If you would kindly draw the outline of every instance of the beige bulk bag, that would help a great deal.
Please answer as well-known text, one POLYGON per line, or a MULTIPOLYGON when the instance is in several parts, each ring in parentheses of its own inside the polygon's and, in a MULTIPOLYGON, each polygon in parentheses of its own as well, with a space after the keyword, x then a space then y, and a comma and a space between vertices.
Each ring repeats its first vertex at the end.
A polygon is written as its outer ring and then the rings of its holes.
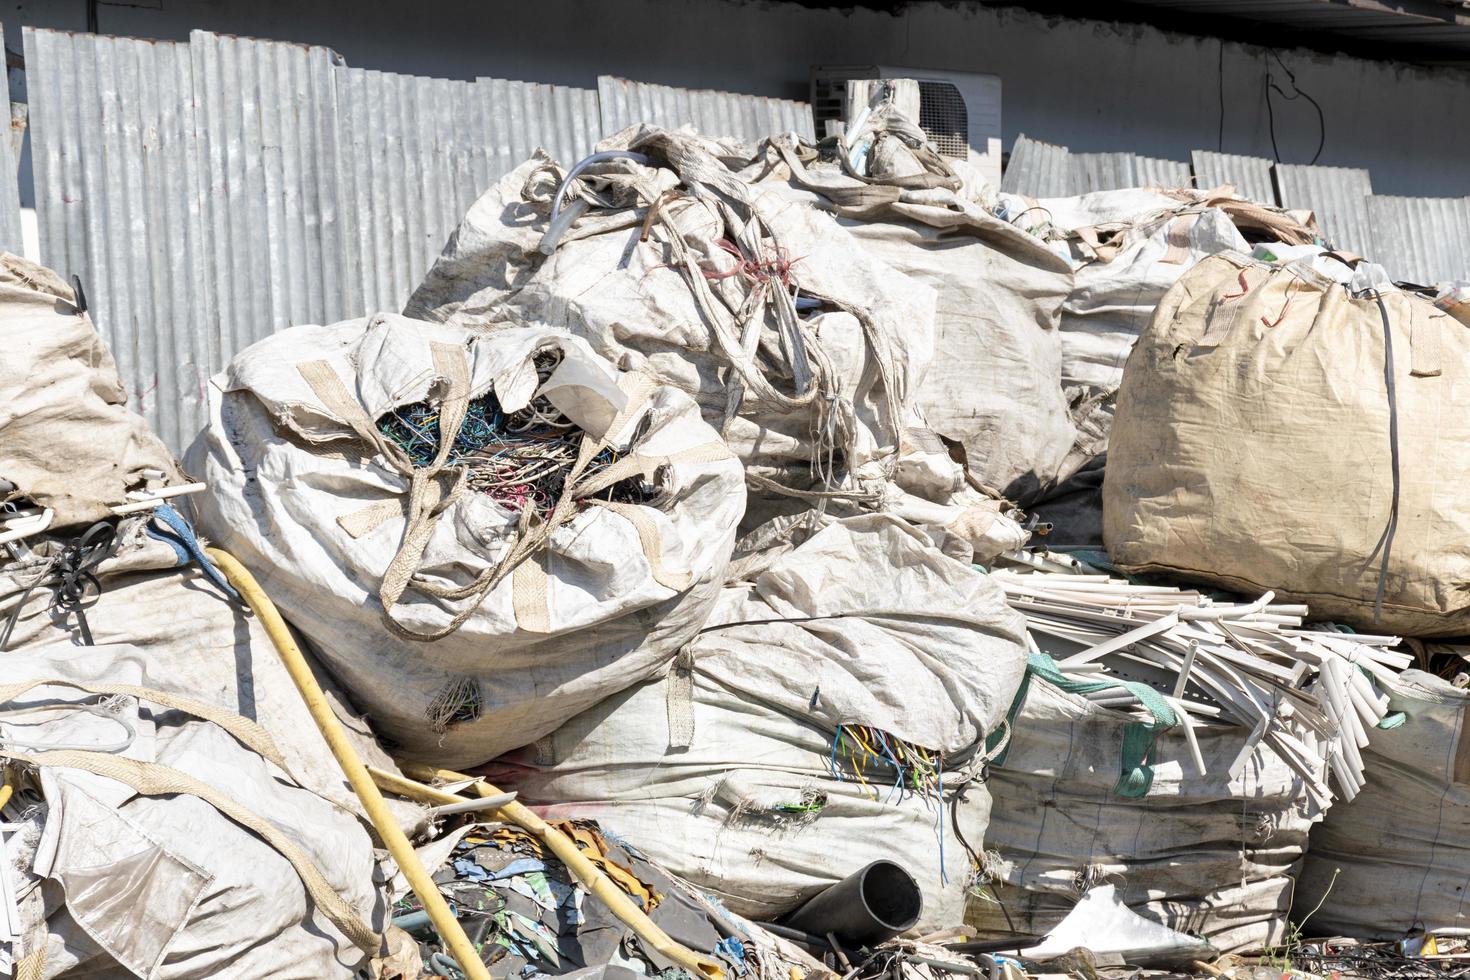
POLYGON ((618 372, 575 336, 543 328, 478 332, 386 314, 328 326, 302 326, 279 332, 243 351, 211 385, 210 423, 191 451, 192 466, 210 487, 195 503, 201 529, 251 568, 292 625, 302 631, 379 733, 406 756, 450 767, 472 766, 536 739, 618 690, 659 675, 702 624, 720 588, 745 500, 740 465, 686 394, 641 374, 618 372), (548 417, 571 441, 547 465, 563 479, 553 501, 518 506, 478 481, 496 478, 479 447, 468 457, 453 456, 474 412, 493 405, 503 433, 526 413, 548 417), (413 404, 436 410, 427 465, 383 433, 413 404), (631 479, 646 491, 634 502, 604 492, 631 479))
POLYGON ((148 428, 144 419, 126 409, 127 394, 112 356, 69 287, 52 271, 9 253, 0 254, 0 337, 4 338, 3 370, 0 374, 0 503, 19 499, 53 511, 49 524, 57 528, 107 518, 110 507, 128 502, 127 492, 164 481, 170 486, 186 482, 168 449, 148 428))
POLYGON ((1272 590, 1283 600, 1308 603, 1313 617, 1412 635, 1454 635, 1470 630, 1470 503, 1459 490, 1470 471, 1463 448, 1470 440, 1470 331, 1428 302, 1393 288, 1364 266, 1355 275, 1356 292, 1316 272, 1308 261, 1273 266, 1234 253, 1205 259, 1169 292, 1128 360, 1118 402, 1104 487, 1106 545, 1115 564, 1129 573, 1159 572, 1252 594, 1272 590))
POLYGON ((1470 694, 1428 673, 1410 669, 1390 691, 1390 711, 1402 713, 1398 727, 1374 730, 1363 755, 1367 768, 1367 785, 1353 801, 1335 805, 1313 835, 1297 893, 1297 917, 1316 909, 1306 924, 1313 934, 1349 935, 1365 939, 1396 939, 1417 925, 1432 930, 1470 925, 1470 728, 1470 694))

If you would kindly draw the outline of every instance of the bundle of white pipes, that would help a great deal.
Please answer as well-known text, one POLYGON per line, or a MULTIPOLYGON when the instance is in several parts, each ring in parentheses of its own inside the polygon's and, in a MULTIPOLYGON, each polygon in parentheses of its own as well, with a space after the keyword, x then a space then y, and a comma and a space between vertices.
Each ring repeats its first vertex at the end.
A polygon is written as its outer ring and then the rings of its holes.
MULTIPOLYGON (((1132 681, 1153 687, 1174 711, 1197 773, 1207 775, 1194 728, 1202 718, 1240 726, 1251 732, 1228 770, 1233 778, 1263 741, 1300 776, 1313 801, 1324 809, 1332 799, 1322 761, 1344 799, 1351 800, 1365 784, 1361 749, 1368 745, 1368 734, 1388 713, 1388 697, 1383 688, 1413 661, 1411 655, 1395 651, 1398 637, 1338 632, 1322 627, 1303 627, 1306 605, 1273 604, 1271 592, 1249 603, 1220 602, 1200 593, 1161 585, 1139 585, 1101 573, 1060 573, 1029 570, 998 570, 993 574, 1014 608, 1026 616, 1033 652, 1050 654, 1063 673, 1082 681, 1132 681)), ((1107 685, 1081 695, 1097 705, 1119 709, 1147 709, 1134 687, 1107 685)))

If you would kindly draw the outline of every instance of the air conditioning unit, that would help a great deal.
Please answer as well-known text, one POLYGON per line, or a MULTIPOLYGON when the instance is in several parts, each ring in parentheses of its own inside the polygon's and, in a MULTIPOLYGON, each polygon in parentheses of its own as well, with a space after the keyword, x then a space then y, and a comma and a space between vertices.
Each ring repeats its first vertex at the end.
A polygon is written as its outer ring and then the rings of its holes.
POLYGON ((913 79, 919 84, 919 124, 940 153, 957 159, 968 159, 990 185, 999 189, 1001 176, 1001 80, 997 75, 969 72, 867 65, 863 66, 813 66, 811 70, 811 103, 818 134, 826 135, 829 121, 839 124, 847 118, 847 82, 866 79, 913 79))

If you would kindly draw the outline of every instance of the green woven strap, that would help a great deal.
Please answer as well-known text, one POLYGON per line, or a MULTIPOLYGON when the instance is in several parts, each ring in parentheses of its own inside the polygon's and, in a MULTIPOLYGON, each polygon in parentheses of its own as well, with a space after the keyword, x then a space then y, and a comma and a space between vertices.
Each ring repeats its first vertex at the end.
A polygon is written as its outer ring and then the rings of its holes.
MULTIPOLYGON (((1125 798, 1143 798, 1151 788, 1154 772, 1148 761, 1158 735, 1178 725, 1177 714, 1160 693, 1146 684, 1118 679, 1092 681, 1065 674, 1048 654, 1034 653, 1029 657, 1027 670, 1007 717, 1007 729, 1011 728, 1028 693, 1031 679, 1035 675, 1067 693, 1083 695, 1110 689, 1124 689, 1136 696, 1154 718, 1153 722, 1130 722, 1124 729, 1120 765, 1120 776, 1114 788, 1116 794, 1125 798)), ((998 742, 997 733, 992 733, 987 742, 987 748, 994 748, 993 742, 998 742)), ((1002 765, 1006 752, 1002 751, 994 761, 1002 765)))

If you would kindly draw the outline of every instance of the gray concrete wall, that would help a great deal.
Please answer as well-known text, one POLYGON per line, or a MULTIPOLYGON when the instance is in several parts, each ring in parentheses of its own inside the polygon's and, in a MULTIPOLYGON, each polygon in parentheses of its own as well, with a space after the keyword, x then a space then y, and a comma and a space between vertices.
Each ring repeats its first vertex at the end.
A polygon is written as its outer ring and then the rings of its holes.
MULTIPOLYGON (((594 87, 597 74, 611 73, 653 82, 806 99, 808 67, 813 64, 872 63, 989 72, 1003 77, 1006 145, 1021 131, 1084 151, 1128 150, 1186 161, 1193 147, 1271 157, 1265 98, 1268 49, 1163 33, 1148 27, 1048 18, 1016 10, 932 3, 910 6, 902 15, 731 0, 454 0, 138 0, 98 6, 99 29, 105 33, 183 40, 190 28, 331 45, 350 65, 456 78, 484 75, 594 87)), ((1278 53, 1326 112, 1326 144, 1320 163, 1369 168, 1378 193, 1470 196, 1470 74, 1288 50, 1278 53)), ((19 51, 21 25, 85 29, 85 0, 15 0, 2 14, 8 45, 19 51)), ((1283 162, 1307 163, 1317 143, 1317 116, 1304 99, 1288 102, 1275 99, 1277 138, 1283 162)))

